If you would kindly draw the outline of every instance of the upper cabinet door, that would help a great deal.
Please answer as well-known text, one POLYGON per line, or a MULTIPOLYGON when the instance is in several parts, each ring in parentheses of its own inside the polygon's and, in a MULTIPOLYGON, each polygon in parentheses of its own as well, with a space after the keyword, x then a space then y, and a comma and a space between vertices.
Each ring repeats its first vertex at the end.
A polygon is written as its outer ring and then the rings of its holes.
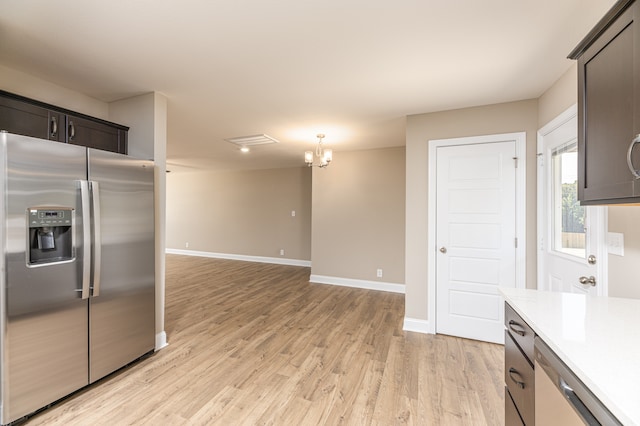
POLYGON ((64 115, 58 112, 54 111, 35 105, 23 102, 18 100, 0 96, 0 130, 5 130, 11 133, 43 139, 47 139, 62 142, 65 140, 64 129, 64 115))
POLYGON ((0 130, 5 130, 10 133, 94 148, 123 154, 127 154, 128 127, 92 117, 0 90, 0 130))
POLYGON ((126 132, 112 126, 84 118, 71 115, 67 115, 67 143, 77 145, 124 154, 127 154, 126 139, 126 132))
POLYGON ((578 148, 578 197, 582 204, 608 204, 640 202, 640 180, 636 179, 629 165, 629 159, 635 170, 640 169, 640 146, 630 151, 633 139, 640 133, 640 42, 639 4, 627 0, 618 2, 574 52, 571 57, 578 60, 579 101, 578 148))

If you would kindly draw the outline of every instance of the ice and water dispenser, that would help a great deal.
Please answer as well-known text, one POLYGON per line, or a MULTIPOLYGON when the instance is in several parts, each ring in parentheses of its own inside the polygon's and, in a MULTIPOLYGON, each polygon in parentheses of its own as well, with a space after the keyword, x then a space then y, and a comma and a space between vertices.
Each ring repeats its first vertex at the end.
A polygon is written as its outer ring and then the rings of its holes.
POLYGON ((73 256, 72 219, 73 209, 69 208, 64 208, 57 207, 53 208, 30 208, 27 212, 29 227, 29 253, 28 264, 35 265, 72 260, 73 256))

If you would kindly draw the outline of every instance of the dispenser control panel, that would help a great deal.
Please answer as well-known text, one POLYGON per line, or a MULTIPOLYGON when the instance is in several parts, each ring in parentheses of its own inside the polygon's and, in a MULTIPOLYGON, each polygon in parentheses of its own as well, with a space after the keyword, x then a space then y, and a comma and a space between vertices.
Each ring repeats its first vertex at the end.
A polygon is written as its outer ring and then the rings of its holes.
POLYGON ((72 224, 71 209, 29 209, 29 228, 40 227, 69 226, 72 224))
POLYGON ((28 254, 27 264, 30 266, 41 266, 63 262, 72 261, 74 257, 73 239, 73 218, 74 212, 73 208, 40 206, 28 208, 26 213, 29 225, 27 234, 28 254))

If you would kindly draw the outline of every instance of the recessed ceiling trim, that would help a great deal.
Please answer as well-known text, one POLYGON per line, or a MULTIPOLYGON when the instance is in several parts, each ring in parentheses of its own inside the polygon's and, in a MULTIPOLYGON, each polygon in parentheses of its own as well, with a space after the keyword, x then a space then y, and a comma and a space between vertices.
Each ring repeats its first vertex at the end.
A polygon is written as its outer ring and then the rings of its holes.
POLYGON ((226 141, 236 145, 243 147, 244 146, 250 146, 270 144, 279 143, 279 141, 265 134, 260 134, 256 135, 243 136, 224 139, 226 141))

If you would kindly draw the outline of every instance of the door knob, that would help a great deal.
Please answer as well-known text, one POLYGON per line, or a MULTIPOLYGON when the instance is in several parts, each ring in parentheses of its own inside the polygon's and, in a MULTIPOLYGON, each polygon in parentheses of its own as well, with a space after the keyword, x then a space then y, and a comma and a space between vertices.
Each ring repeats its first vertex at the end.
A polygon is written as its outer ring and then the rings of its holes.
POLYGON ((579 278, 579 282, 584 285, 588 285, 595 286, 596 284, 596 278, 593 276, 588 277, 582 276, 579 278))
POLYGON ((593 255, 589 255, 587 259, 588 263, 592 265, 595 265, 596 263, 596 257, 593 255))
POLYGON ((447 253, 447 251, 446 247, 441 247, 439 250, 440 252, 444 254, 445 253, 447 253))

